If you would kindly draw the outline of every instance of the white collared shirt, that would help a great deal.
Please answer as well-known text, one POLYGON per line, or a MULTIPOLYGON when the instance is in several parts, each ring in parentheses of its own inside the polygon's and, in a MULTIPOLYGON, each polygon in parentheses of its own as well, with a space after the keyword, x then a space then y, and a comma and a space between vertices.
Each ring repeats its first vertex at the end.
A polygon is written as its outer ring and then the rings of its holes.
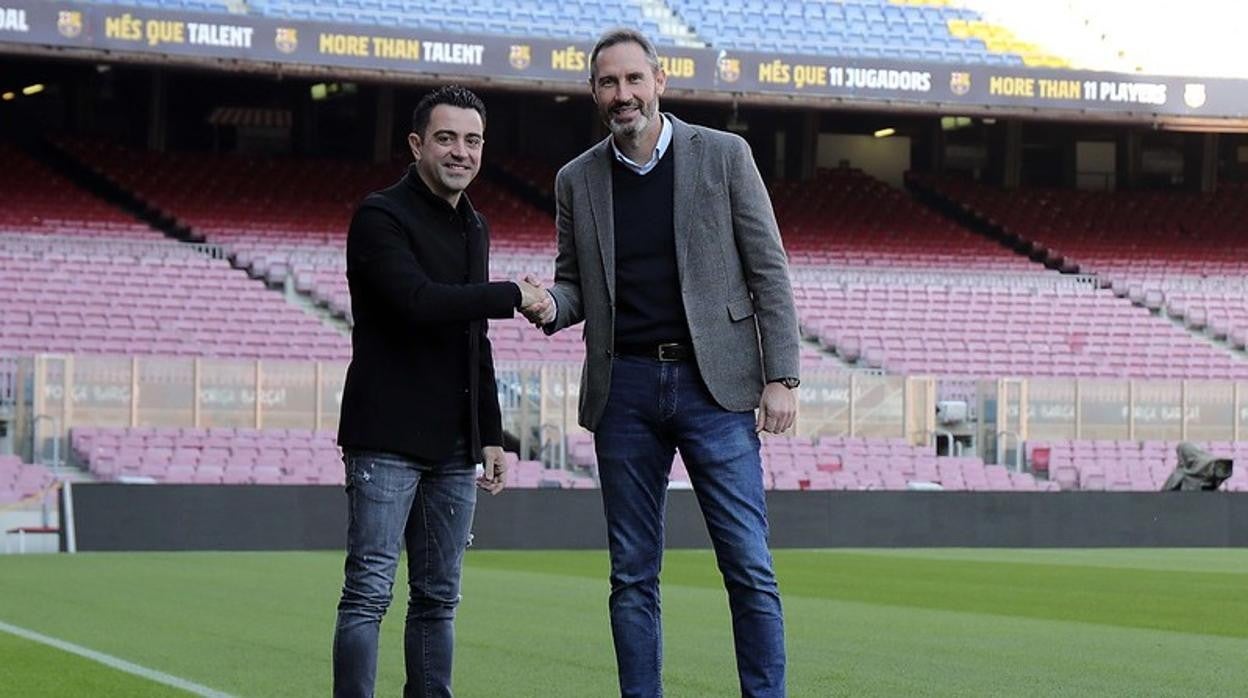
POLYGON ((638 164, 623 154, 618 148, 613 137, 611 143, 616 159, 627 168, 639 175, 646 175, 655 168, 665 153, 672 140, 672 124, 661 113, 657 115, 662 121, 661 132, 656 147, 649 160, 643 164, 638 164))

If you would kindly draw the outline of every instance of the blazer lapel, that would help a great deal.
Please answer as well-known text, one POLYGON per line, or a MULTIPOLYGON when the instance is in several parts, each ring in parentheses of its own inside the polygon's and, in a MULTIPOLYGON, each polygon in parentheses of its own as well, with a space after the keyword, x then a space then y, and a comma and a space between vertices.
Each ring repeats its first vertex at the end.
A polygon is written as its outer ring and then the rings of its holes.
POLYGON ((695 210, 696 188, 702 165, 702 140, 695 131, 679 120, 669 114, 664 114, 673 125, 672 149, 675 185, 674 186, 674 205, 673 219, 678 272, 683 285, 690 241, 694 236, 690 219, 691 212, 695 210))
POLYGON ((605 141, 595 150, 595 155, 585 172, 591 207, 594 228, 597 234, 598 242, 609 299, 614 303, 616 282, 615 264, 614 223, 611 171, 611 147, 609 141, 605 141))

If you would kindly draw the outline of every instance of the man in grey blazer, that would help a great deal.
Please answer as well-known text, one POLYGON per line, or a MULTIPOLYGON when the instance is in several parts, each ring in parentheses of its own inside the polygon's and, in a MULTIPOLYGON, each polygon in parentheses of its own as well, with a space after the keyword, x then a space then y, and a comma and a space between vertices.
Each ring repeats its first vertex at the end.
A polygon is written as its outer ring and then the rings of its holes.
POLYGON ((639 32, 621 28, 604 34, 591 53, 591 91, 612 135, 564 166, 556 178, 558 253, 554 285, 545 301, 525 308, 526 316, 550 334, 585 320, 586 357, 580 394, 579 423, 594 432, 611 555, 610 614, 622 696, 661 696, 662 647, 659 586, 666 487, 676 448, 681 452, 707 523, 729 598, 741 691, 746 696, 783 696, 785 691, 785 654, 782 610, 770 554, 758 431, 783 432, 794 423, 799 366, 799 336, 786 259, 768 196, 747 144, 736 135, 684 123, 657 108, 667 80, 651 42, 639 32))

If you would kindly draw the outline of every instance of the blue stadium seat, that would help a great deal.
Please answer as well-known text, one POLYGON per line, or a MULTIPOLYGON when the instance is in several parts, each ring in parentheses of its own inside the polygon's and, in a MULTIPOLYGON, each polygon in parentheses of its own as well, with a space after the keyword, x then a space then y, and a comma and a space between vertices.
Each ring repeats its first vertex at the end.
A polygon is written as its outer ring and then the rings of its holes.
MULTIPOLYGON (((1022 65, 1021 56, 991 54, 981 42, 956 39, 948 32, 949 19, 978 20, 982 16, 968 8, 896 4, 890 0, 743 0, 735 4, 717 0, 666 0, 667 6, 713 48, 813 53, 823 56, 877 55, 903 59, 939 57, 941 61, 986 63, 994 65, 1022 65)), ((565 40, 593 40, 610 22, 639 27, 650 34, 661 44, 670 45, 673 40, 662 35, 658 22, 645 16, 638 4, 629 0, 566 0, 556 4, 541 0, 463 0, 453 5, 436 5, 429 0, 248 0, 250 15, 346 23, 400 26, 439 31, 546 37, 565 40)), ((222 0, 93 0, 101 3, 171 9, 177 8, 220 13, 226 11, 222 0)))
POLYGON ((949 34, 948 19, 981 19, 973 9, 903 5, 884 0, 746 0, 735 5, 728 5, 720 0, 668 0, 669 6, 712 46, 740 50, 760 50, 759 45, 774 45, 781 52, 804 52, 833 56, 861 55, 976 63, 1014 64, 1022 59, 990 54, 982 42, 959 40, 949 34))

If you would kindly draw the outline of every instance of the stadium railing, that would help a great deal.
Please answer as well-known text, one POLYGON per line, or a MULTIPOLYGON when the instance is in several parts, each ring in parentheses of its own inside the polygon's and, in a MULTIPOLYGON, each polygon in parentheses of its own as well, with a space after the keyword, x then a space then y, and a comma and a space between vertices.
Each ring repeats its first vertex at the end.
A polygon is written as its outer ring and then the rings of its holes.
POLYGON ((177 242, 170 240, 142 240, 107 238, 94 238, 60 235, 38 235, 6 234, 0 236, 0 251, 31 254, 68 253, 85 255, 100 254, 115 256, 128 256, 137 259, 156 257, 161 258, 189 256, 208 256, 214 259, 224 259, 226 255, 222 246, 208 243, 177 242))
MULTIPOLYGON (((74 426, 292 428, 320 431, 336 429, 347 362, 190 357, 69 355, 44 354, 16 360, 31 385, 29 398, 17 391, 15 403, 19 434, 28 434, 30 421, 44 415, 54 419, 57 429, 40 429, 43 442, 26 446, 39 454, 51 449, 47 439, 64 438, 74 426)), ((808 437, 827 435, 906 439, 915 444, 926 443, 933 428, 936 380, 865 372, 815 369, 805 371, 796 434, 808 437)), ((579 362, 543 361, 498 361, 496 371, 505 429, 519 437, 524 448, 541 443, 543 430, 557 430, 560 436, 578 432, 577 409, 581 367, 579 362)))
POLYGON ((809 283, 859 284, 873 286, 888 286, 893 285, 912 286, 921 285, 967 287, 1095 290, 1098 282, 1096 275, 1082 274, 1060 275, 1045 271, 1027 272, 1012 272, 1008 274, 988 274, 960 272, 947 269, 935 268, 929 271, 915 270, 896 271, 876 268, 827 268, 795 265, 790 268, 790 275, 795 283, 809 283))
MULTIPOLYGON (((955 392, 974 407, 977 423, 962 426, 971 432, 980 453, 1001 455, 1023 442, 1097 439, 1227 441, 1248 440, 1248 381, 1042 378, 943 382, 938 377, 890 375, 817 369, 804 371, 795 437, 812 438, 831 436, 901 440, 914 445, 931 445, 940 426, 936 422, 937 402, 955 392), (1004 433, 1010 443, 997 444, 1004 433)), ((11 380, 17 435, 29 434, 32 419, 50 417, 56 429, 40 428, 43 443, 28 443, 24 450, 43 453, 76 426, 290 428, 331 431, 336 429, 346 362, 195 358, 42 355, 6 361, 9 375, 23 375, 30 388, 24 391, 11 380)), ((574 362, 500 361, 496 371, 506 430, 521 439, 524 450, 581 432, 576 420, 581 366, 574 362)))

